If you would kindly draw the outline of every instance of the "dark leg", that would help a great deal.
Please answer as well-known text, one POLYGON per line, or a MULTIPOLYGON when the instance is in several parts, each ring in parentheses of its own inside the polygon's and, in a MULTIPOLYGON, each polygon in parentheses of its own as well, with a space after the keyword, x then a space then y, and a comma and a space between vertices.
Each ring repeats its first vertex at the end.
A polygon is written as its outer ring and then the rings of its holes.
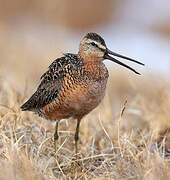
POLYGON ((58 134, 58 125, 59 121, 56 121, 55 131, 54 136, 54 143, 55 153, 57 149, 59 135, 58 134))
POLYGON ((78 148, 77 144, 79 137, 79 130, 80 120, 82 119, 77 119, 77 123, 75 135, 74 140, 75 138, 75 143, 76 157, 76 161, 78 161, 77 152, 78 154, 78 148))

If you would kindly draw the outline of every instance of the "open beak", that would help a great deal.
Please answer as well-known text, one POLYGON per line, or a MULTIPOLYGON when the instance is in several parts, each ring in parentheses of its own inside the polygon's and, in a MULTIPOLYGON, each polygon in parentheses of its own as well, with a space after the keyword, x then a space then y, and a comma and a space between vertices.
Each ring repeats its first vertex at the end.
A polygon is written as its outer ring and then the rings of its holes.
POLYGON ((116 63, 129 69, 137 74, 141 75, 139 74, 141 73, 139 73, 134 69, 127 65, 119 61, 113 57, 109 56, 109 54, 113 55, 114 56, 128 60, 136 63, 141 65, 145 65, 144 64, 140 62, 130 58, 116 53, 111 51, 108 49, 107 49, 105 54, 104 57, 104 58, 112 61, 116 63))

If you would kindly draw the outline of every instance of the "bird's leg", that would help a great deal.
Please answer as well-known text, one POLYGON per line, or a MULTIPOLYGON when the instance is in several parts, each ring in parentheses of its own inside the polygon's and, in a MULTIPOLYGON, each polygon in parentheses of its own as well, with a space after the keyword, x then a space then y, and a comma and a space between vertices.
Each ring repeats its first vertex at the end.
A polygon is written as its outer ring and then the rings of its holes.
POLYGON ((59 121, 56 121, 55 131, 54 136, 54 144, 55 152, 56 154, 58 142, 59 135, 58 134, 58 125, 59 121))
POLYGON ((78 151, 78 147, 77 143, 79 138, 79 130, 80 120, 82 119, 77 119, 77 123, 75 135, 74 140, 75 138, 75 144, 76 158, 76 162, 78 162, 78 156, 77 155, 78 151))

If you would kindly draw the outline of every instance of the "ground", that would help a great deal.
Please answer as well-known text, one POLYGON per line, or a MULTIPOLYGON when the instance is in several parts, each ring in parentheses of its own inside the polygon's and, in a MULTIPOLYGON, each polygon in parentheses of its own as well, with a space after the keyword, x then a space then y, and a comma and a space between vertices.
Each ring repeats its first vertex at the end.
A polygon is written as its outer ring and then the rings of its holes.
MULTIPOLYGON (((110 73, 106 94, 103 103, 83 119, 80 125, 79 158, 80 158, 79 165, 75 165, 74 137, 76 121, 72 119, 61 121, 59 125, 59 144, 57 154, 57 158, 54 158, 53 136, 54 130, 54 123, 41 118, 30 112, 22 112, 19 107, 32 94, 39 82, 34 80, 35 74, 29 76, 29 81, 24 84, 17 79, 14 75, 11 77, 9 71, 6 77, 4 72, 0 74, 0 173, 0 179, 4 180, 15 179, 19 180, 36 179, 117 179, 170 179, 170 164, 169 159, 170 139, 170 122, 169 124, 170 114, 169 110, 170 104, 170 96, 168 90, 170 86, 168 79, 161 76, 145 73, 139 77, 131 72, 115 73, 109 69, 110 73)), ((36 75, 40 77, 39 70, 36 75)))

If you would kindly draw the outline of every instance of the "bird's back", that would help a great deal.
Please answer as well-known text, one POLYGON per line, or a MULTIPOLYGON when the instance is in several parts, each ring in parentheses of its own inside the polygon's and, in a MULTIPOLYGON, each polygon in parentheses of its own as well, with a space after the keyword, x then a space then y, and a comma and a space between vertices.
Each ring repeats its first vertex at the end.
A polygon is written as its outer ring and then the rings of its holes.
POLYGON ((31 96, 29 100, 24 103, 21 107, 22 110, 25 111, 27 110, 32 111, 36 111, 36 110, 41 108, 50 103, 55 99, 57 98, 61 89, 62 83, 64 79, 68 74, 72 76, 81 69, 82 63, 80 59, 78 59, 77 55, 68 53, 69 54, 66 54, 62 57, 55 60, 49 67, 48 71, 44 73, 41 77, 41 81, 35 93, 31 96))

